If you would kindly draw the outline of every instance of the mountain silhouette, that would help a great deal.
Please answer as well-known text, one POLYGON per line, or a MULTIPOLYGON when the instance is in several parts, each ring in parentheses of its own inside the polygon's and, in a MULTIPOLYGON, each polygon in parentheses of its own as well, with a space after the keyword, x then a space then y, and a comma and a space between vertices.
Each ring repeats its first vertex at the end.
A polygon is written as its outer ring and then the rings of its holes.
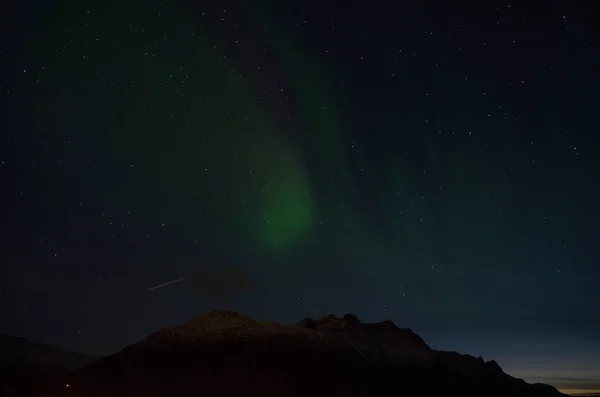
POLYGON ((25 338, 0 334, 0 365, 11 366, 24 366, 39 369, 58 369, 73 370, 81 368, 101 358, 86 355, 81 353, 73 352, 29 340, 25 338))
POLYGON ((32 341, 25 338, 0 334, 0 391, 5 396, 15 397, 20 396, 37 396, 45 390, 63 385, 68 373, 81 368, 101 358, 69 351, 32 341))
POLYGON ((397 327, 391 320, 378 323, 363 323, 354 315, 348 314, 340 318, 332 315, 319 319, 307 318, 295 324, 286 325, 252 319, 232 311, 214 311, 198 316, 183 324, 159 330, 141 341, 73 373, 59 395, 97 397, 110 395, 114 397, 129 396, 325 396, 432 395, 540 397, 565 396, 549 385, 528 384, 505 373, 496 362, 457 353, 431 349, 420 337, 409 329, 397 327))

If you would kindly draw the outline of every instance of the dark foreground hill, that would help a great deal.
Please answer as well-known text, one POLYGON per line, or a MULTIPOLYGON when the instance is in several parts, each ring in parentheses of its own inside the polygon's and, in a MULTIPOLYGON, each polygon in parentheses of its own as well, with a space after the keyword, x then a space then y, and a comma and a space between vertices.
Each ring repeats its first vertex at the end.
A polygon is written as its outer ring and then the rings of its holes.
POLYGON ((76 372, 69 380, 70 388, 64 388, 61 395, 94 397, 215 396, 422 396, 540 396, 563 396, 551 386, 539 384, 530 385, 503 372, 496 362, 450 352, 432 350, 420 337, 408 329, 397 328, 391 321, 368 324, 349 314, 341 318, 330 316, 318 320, 306 319, 296 324, 288 325, 259 321, 228 311, 217 311, 201 315, 184 324, 158 331, 142 341, 76 372))
POLYGON ((100 358, 89 356, 38 343, 24 338, 0 335, 0 390, 3 396, 15 397, 20 396, 37 396, 47 389, 64 384, 64 380, 70 372, 90 364, 100 358))

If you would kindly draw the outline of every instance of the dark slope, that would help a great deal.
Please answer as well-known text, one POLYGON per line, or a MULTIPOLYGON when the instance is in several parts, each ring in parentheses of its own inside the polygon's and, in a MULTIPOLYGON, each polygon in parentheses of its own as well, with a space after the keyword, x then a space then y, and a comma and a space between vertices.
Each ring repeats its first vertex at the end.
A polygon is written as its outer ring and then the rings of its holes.
POLYGON ((292 326, 254 320, 230 311, 217 311, 201 315, 184 324, 158 331, 144 340, 77 372, 70 380, 71 387, 64 390, 64 395, 93 397, 106 396, 295 396, 307 395, 322 396, 434 395, 485 396, 562 396, 554 388, 543 385, 529 385, 504 373, 495 362, 451 352, 434 351, 417 335, 408 329, 397 328, 391 321, 369 324, 360 322, 356 316, 348 315, 341 318, 330 316, 318 320, 306 319, 292 326))
POLYGON ((13 397, 22 396, 38 396, 42 391, 63 385, 70 371, 79 369, 100 359, 82 354, 68 351, 39 343, 24 338, 0 335, 0 391, 5 395, 13 397))
POLYGON ((51 368, 58 368, 72 370, 81 368, 101 358, 93 357, 83 354, 69 351, 36 342, 20 337, 14 337, 0 334, 0 364, 9 366, 14 365, 31 367, 40 369, 51 368))

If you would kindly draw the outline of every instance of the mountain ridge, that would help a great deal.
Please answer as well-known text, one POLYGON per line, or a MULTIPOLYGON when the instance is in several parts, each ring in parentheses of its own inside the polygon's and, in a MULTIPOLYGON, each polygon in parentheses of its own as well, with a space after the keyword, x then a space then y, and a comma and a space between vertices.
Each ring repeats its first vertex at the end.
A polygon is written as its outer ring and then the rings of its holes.
POLYGON ((118 397, 132 395, 154 397, 171 395, 186 396, 200 395, 213 396, 255 395, 266 396, 332 395, 357 396, 388 395, 390 390, 403 390, 410 394, 445 395, 451 392, 466 396, 501 396, 558 397, 564 395, 551 386, 530 384, 506 374, 495 361, 452 352, 433 350, 413 330, 398 327, 390 320, 377 323, 363 323, 353 313, 338 317, 331 315, 317 319, 307 318, 293 324, 282 324, 254 319, 232 311, 212 311, 195 317, 185 323, 158 330, 139 342, 125 348, 74 373, 68 382, 72 385, 60 395, 96 397, 110 395, 118 397))
POLYGON ((20 365, 43 369, 48 367, 55 368, 63 368, 69 370, 74 370, 87 365, 103 357, 91 356, 50 345, 38 342, 22 337, 14 336, 6 334, 0 334, 0 365, 20 365))

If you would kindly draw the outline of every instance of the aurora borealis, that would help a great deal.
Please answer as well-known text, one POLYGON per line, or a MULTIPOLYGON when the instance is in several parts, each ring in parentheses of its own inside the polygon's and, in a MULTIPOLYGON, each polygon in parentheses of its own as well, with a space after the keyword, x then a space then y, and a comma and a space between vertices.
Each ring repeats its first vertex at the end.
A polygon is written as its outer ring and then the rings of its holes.
POLYGON ((391 319, 420 333, 432 346, 488 356, 530 378, 566 377, 587 379, 600 368, 598 240, 599 202, 597 112, 598 31, 583 4, 552 2, 543 13, 526 5, 466 2, 461 8, 435 1, 362 5, 358 2, 245 1, 101 2, 62 0, 47 2, 27 0, 3 15, 2 78, 3 131, 0 152, 2 183, 0 307, 4 320, 0 331, 91 353, 111 353, 159 328, 218 307, 229 307, 253 316, 288 322, 307 316, 352 312, 367 320, 391 319), (183 277, 192 279, 150 292, 147 288, 183 277), (560 356, 563 367, 542 368, 552 355, 560 356))

